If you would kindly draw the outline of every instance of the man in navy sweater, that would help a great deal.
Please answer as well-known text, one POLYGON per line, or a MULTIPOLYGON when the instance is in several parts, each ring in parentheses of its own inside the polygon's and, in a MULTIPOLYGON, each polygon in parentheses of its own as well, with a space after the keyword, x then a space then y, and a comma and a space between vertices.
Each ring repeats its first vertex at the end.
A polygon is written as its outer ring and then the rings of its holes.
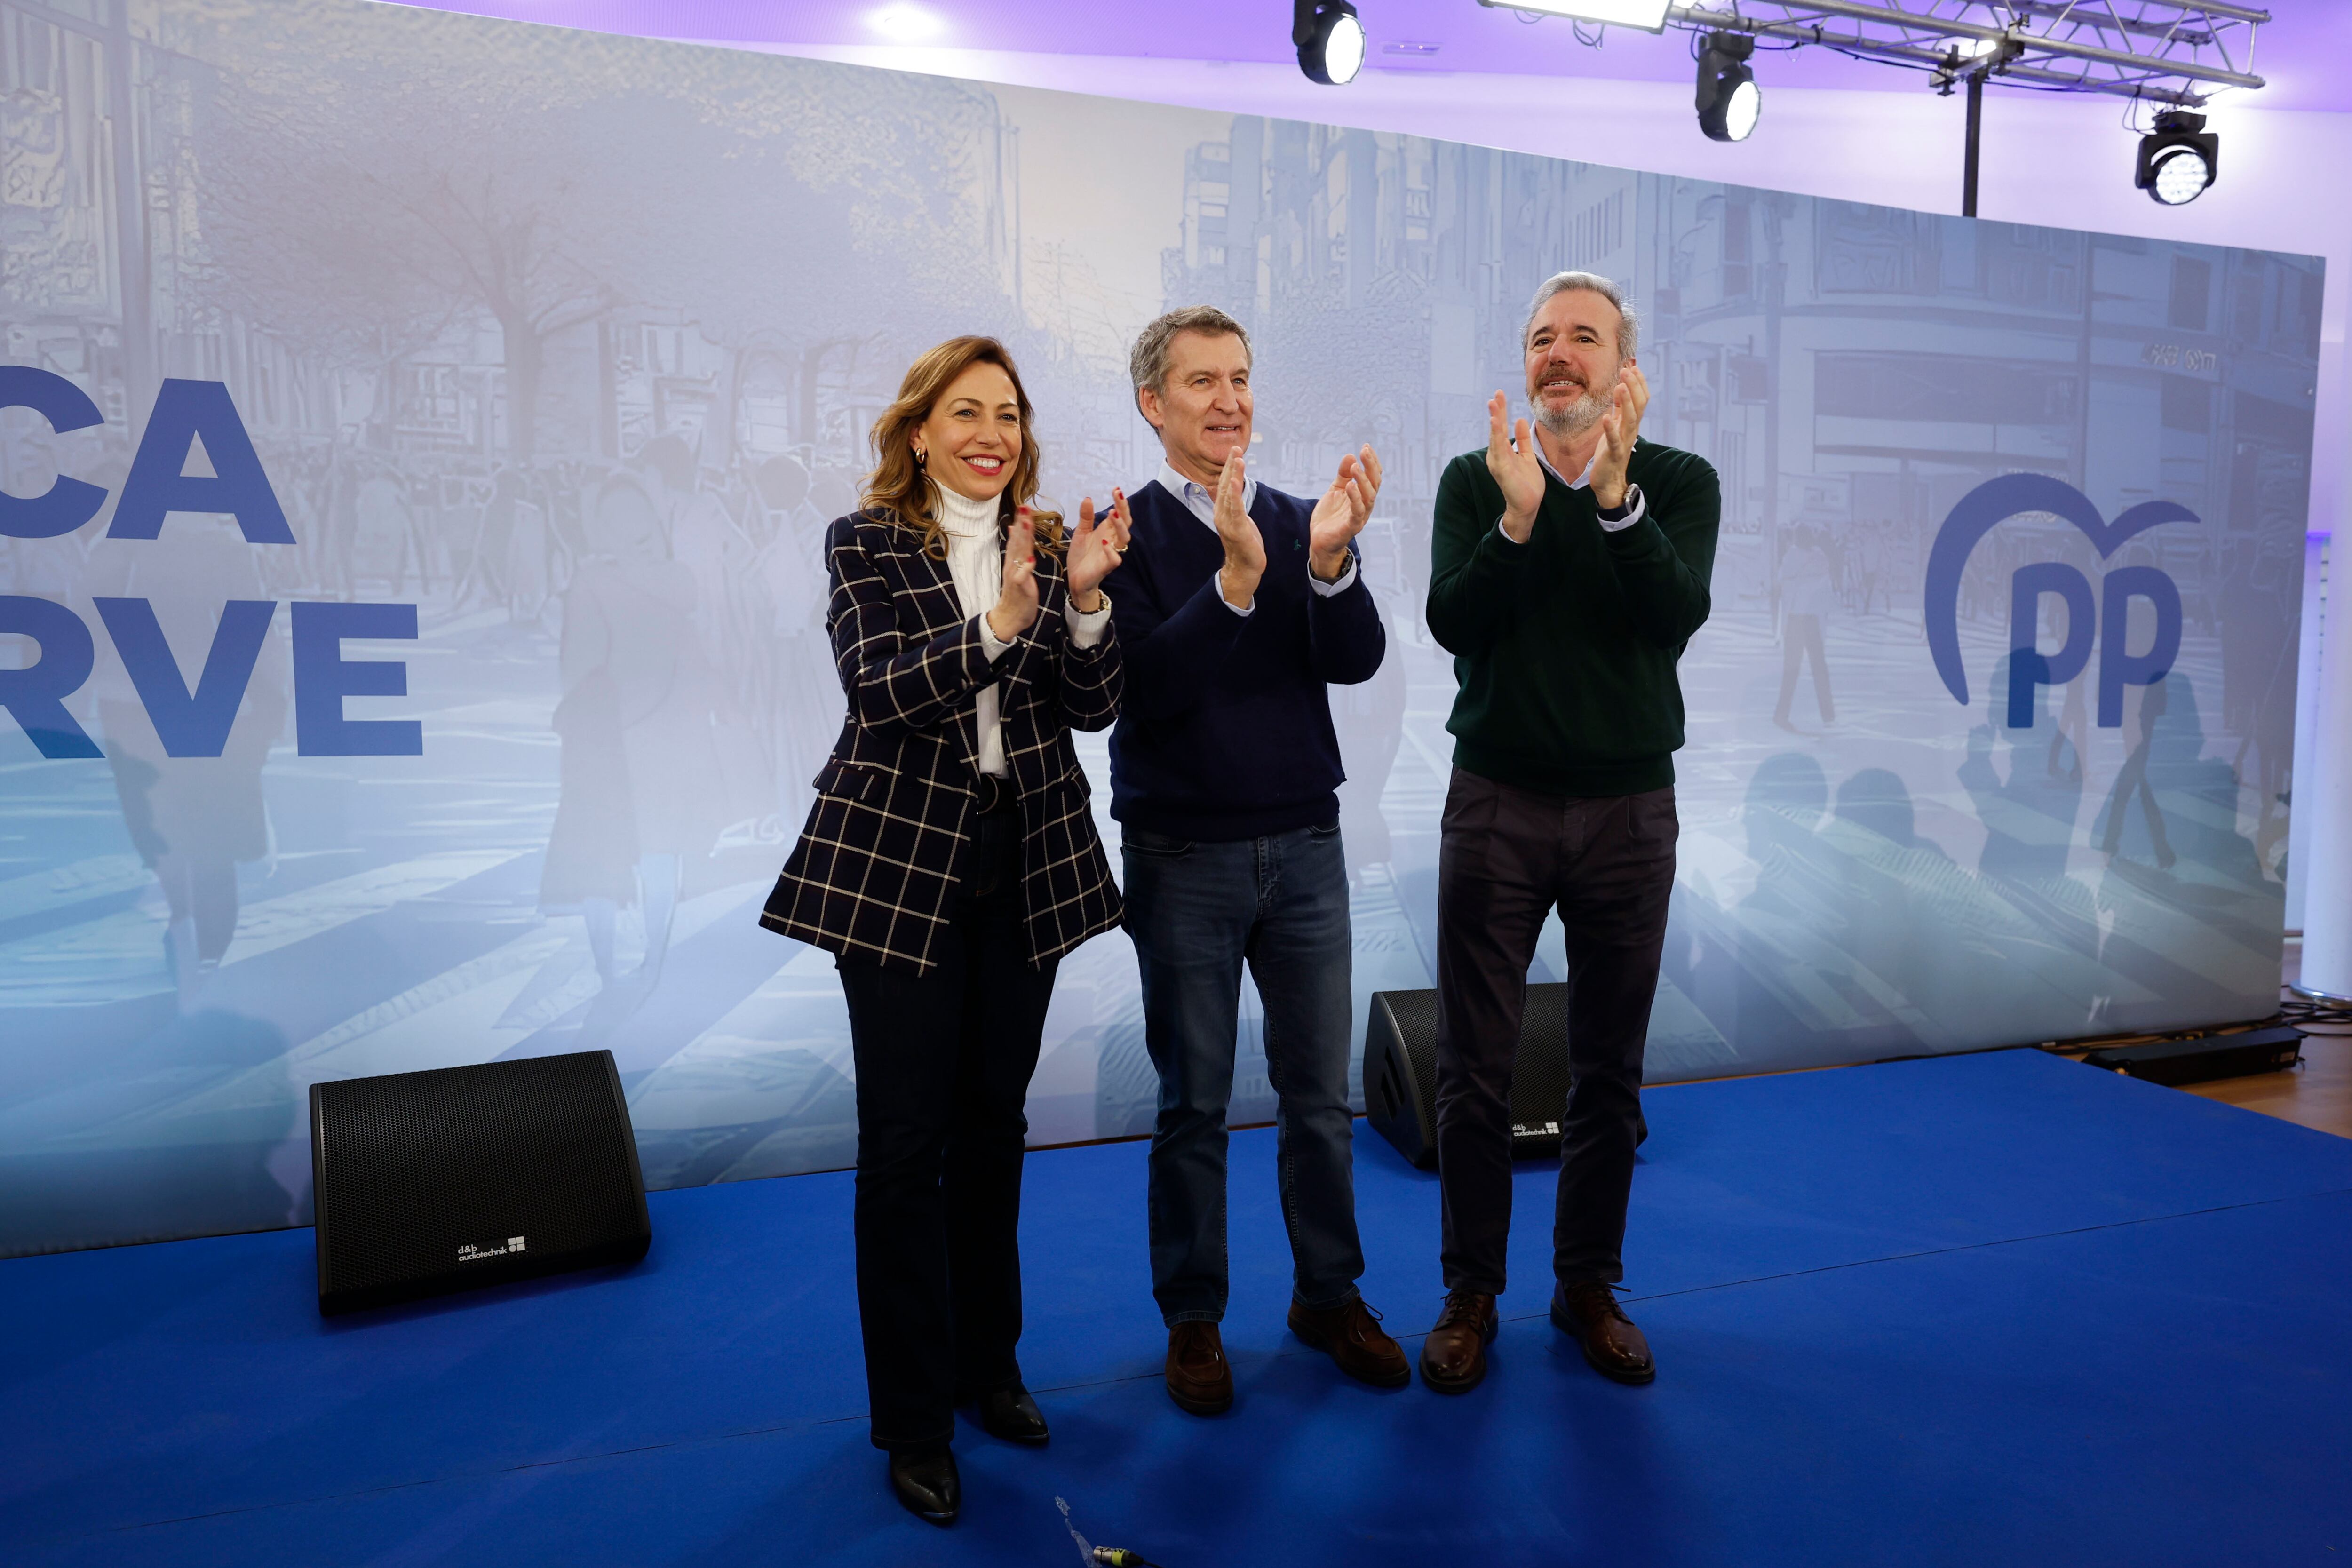
POLYGON ((1165 457, 1157 477, 1129 499, 1134 523, 1117 601, 1128 688, 1111 745, 1114 816, 1122 824, 1126 923, 1139 955, 1149 1049, 1161 1082, 1148 1179, 1154 1293, 1171 1333, 1166 1378, 1174 1403, 1195 1415, 1225 1410, 1234 1396, 1219 1327, 1227 1301, 1224 1154, 1244 962, 1264 1001, 1265 1058, 1277 1100, 1277 1170, 1295 1268, 1289 1329, 1356 1377, 1388 1386, 1410 1381, 1408 1362, 1357 1291, 1363 1265, 1354 1213, 1348 1077, 1351 1037, 1350 925, 1336 789, 1344 776, 1325 687, 1370 679, 1385 653, 1383 624, 1360 572, 1353 543, 1376 500, 1381 470, 1370 447, 1341 460, 1334 483, 1315 503, 1274 490, 1245 473, 1252 432, 1251 352, 1244 329, 1223 310, 1197 306, 1160 317, 1139 337, 1130 361, 1139 409, 1160 434, 1165 457))

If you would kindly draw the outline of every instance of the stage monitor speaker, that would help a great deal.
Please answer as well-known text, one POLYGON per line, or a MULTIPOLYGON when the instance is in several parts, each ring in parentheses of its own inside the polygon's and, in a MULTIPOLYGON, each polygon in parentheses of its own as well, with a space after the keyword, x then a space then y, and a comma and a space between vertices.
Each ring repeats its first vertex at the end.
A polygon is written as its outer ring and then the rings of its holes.
POLYGON ((636 1261, 649 1249, 650 1229, 642 1176, 625 1096, 611 1052, 600 1050, 320 1083, 310 1089, 320 1310, 331 1314, 568 1269, 636 1261))
MULTIPOLYGON (((1436 1167, 1435 1071, 1436 992, 1431 990, 1378 992, 1372 995, 1365 1041, 1363 1076, 1368 1121, 1412 1163, 1426 1170, 1436 1167)), ((1528 985, 1514 1071, 1511 1101, 1514 1159, 1556 1156, 1560 1147, 1560 1125, 1570 1080, 1566 1030, 1567 983, 1546 983, 1528 985)))

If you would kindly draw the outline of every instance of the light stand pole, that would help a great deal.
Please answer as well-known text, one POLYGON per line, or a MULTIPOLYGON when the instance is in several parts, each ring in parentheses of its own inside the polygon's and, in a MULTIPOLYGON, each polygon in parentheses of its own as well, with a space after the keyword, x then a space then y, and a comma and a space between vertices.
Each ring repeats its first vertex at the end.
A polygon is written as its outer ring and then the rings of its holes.
POLYGON ((1975 57, 1963 56, 1957 47, 1946 54, 1932 80, 1938 94, 1948 97, 1954 86, 1965 79, 1966 110, 1961 216, 1972 218, 1977 216, 1979 181, 1983 94, 1987 79, 2023 54, 2023 44, 2012 35, 1990 42, 1975 57))
POLYGON ((1961 216, 1972 218, 1977 216, 1980 155, 1980 142, 1983 92, 1987 70, 1979 69, 1968 74, 1966 94, 1966 124, 1961 216))

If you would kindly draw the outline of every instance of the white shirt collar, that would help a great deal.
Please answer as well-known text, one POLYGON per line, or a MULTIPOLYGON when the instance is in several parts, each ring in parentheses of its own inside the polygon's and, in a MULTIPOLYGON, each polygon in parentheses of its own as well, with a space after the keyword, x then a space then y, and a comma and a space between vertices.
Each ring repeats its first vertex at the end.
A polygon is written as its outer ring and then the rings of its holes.
POLYGON ((1553 465, 1540 439, 1532 435, 1539 462, 1547 473, 1558 478, 1571 489, 1587 488, 1598 457, 1598 446, 1578 478, 1572 481, 1565 479, 1553 465))
MULTIPOLYGON (((1164 458, 1155 477, 1158 483, 1202 521, 1213 527, 1215 494, 1213 489, 1182 477, 1164 458)), ((1254 507, 1259 482, 1254 478, 1245 478, 1242 506, 1245 513, 1254 507)))

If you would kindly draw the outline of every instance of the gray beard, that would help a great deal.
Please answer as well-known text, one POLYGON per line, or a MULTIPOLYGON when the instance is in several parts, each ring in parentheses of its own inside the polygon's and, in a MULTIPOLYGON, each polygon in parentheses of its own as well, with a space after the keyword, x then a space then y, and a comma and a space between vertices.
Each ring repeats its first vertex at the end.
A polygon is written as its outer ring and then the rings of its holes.
POLYGON ((1537 419, 1543 428, 1557 438, 1568 438, 1581 435, 1600 420, 1611 406, 1612 397, 1588 388, 1584 395, 1562 406, 1545 404, 1538 399, 1536 404, 1537 419))

